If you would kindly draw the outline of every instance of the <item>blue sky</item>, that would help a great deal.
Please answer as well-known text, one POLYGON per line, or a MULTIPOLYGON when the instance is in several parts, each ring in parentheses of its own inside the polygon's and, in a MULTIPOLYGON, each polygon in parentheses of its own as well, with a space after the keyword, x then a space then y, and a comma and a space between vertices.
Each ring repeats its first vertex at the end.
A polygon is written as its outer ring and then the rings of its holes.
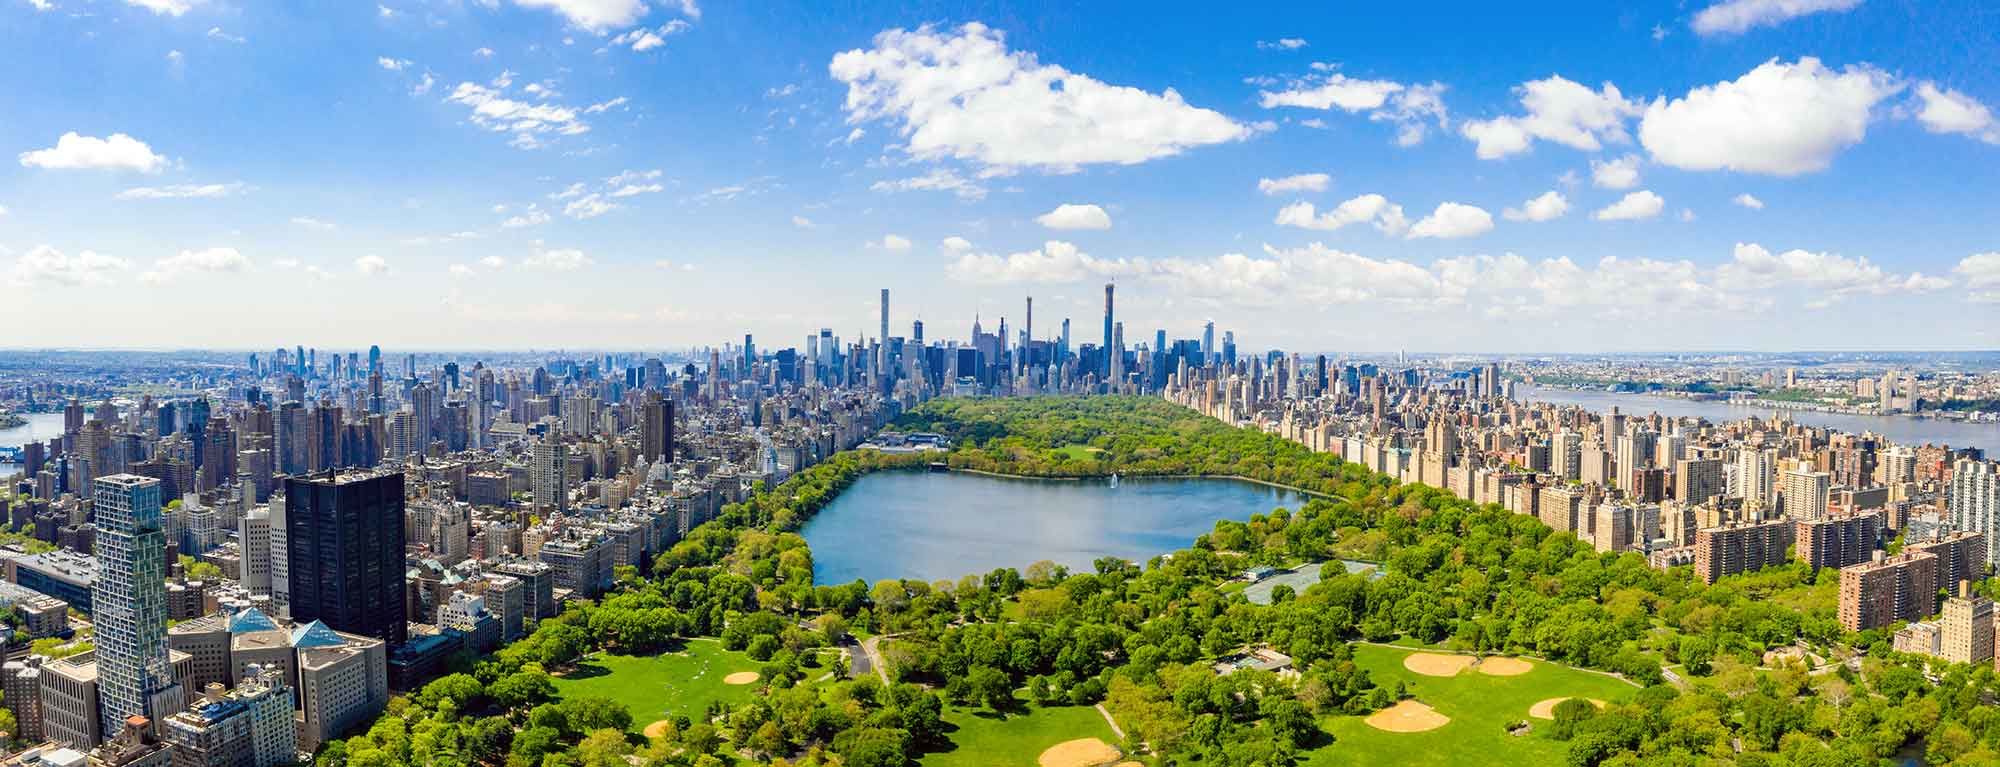
POLYGON ((874 332, 876 289, 892 289, 894 333, 921 317, 933 337, 1019 315, 1023 296, 1037 297, 1039 336, 1067 317, 1095 328, 1103 282, 1117 281, 1129 338, 1190 337, 1211 317, 1251 346, 1311 351, 1536 351, 2000 347, 2000 121, 1991 52, 2000 46, 2000 12, 1985 3, 1840 0, 1538 4, 1534 13, 1473 3, 1397 9, 1099 3, 778 4, 651 0, 473 0, 253 3, 236 0, 0 0, 0 177, 0 346, 679 347, 755 335, 769 348, 829 325, 844 336, 874 332))

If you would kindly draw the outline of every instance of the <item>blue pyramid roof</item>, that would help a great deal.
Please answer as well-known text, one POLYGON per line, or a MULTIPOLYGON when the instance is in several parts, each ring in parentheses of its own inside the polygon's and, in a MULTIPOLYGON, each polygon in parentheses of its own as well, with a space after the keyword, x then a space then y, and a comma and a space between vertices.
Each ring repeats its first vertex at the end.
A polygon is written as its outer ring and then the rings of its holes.
POLYGON ((243 610, 230 618, 227 630, 232 634, 237 634, 261 631, 278 630, 277 624, 259 609, 253 607, 243 610))
POLYGON ((291 636, 291 644, 297 648, 306 648, 336 646, 344 645, 346 641, 339 636, 335 631, 317 619, 296 629, 291 636))

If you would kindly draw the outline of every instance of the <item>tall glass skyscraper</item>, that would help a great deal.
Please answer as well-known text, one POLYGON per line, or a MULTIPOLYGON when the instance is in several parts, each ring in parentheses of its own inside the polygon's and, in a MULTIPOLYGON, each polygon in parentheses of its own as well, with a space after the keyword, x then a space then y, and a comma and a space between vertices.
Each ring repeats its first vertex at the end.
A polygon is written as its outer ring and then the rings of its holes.
POLYGON ((168 662, 166 594, 165 539, 162 524, 159 480, 129 474, 118 474, 97 479, 94 486, 95 552, 100 566, 92 594, 99 687, 101 733, 121 732, 128 717, 143 716, 157 720, 180 709, 182 701, 168 662))
POLYGON ((404 577, 404 475, 398 471, 287 478, 285 516, 290 616, 300 623, 319 620, 337 630, 382 639, 393 647, 406 641, 404 577))

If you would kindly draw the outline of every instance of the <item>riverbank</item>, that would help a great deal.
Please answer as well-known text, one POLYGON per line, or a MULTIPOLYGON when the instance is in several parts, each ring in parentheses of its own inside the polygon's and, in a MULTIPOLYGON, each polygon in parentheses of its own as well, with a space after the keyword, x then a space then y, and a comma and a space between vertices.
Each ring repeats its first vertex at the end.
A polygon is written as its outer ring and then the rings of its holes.
MULTIPOLYGON (((1339 495, 1310 490, 1280 483, 1239 475, 1171 474, 1127 474, 1115 472, 1121 476, 1138 479, 1222 479, 1246 482, 1326 500, 1342 500, 1339 495)), ((1008 479, 1063 481, 1081 481, 1087 479, 1108 479, 1112 474, 1071 476, 1036 476, 957 467, 946 467, 952 472, 1008 479)))

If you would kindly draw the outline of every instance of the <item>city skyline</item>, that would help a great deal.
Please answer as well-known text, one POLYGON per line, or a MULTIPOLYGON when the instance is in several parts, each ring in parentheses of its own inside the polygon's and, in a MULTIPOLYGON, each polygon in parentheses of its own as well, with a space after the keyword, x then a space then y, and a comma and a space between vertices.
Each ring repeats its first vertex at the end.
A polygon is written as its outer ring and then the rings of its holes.
POLYGON ((258 348, 299 337, 345 347, 652 348, 876 328, 878 289, 898 295, 888 326, 956 328, 1016 315, 1032 295, 1047 327, 1096 314, 1098 286, 1117 282, 1128 326, 1183 334, 1209 320, 1287 350, 1590 352, 1694 350, 1981 349, 2000 347, 2000 250, 1987 227, 1992 195, 1976 183, 2000 152, 1999 87, 1977 56, 1982 16, 1970 3, 1909 14, 1881 1, 1777 5, 1751 0, 1615 11, 1589 5, 1532 16, 1465 7, 1415 26, 1395 13, 1160 14, 1143 34, 1127 29, 1128 9, 970 3, 830 12, 636 0, 552 0, 258 8, 216 0, 12 0, 0 4, 0 62, 16 73, 1 134, 0 274, 9 347, 258 348), (1930 318, 1921 334, 1889 317, 1930 318))

